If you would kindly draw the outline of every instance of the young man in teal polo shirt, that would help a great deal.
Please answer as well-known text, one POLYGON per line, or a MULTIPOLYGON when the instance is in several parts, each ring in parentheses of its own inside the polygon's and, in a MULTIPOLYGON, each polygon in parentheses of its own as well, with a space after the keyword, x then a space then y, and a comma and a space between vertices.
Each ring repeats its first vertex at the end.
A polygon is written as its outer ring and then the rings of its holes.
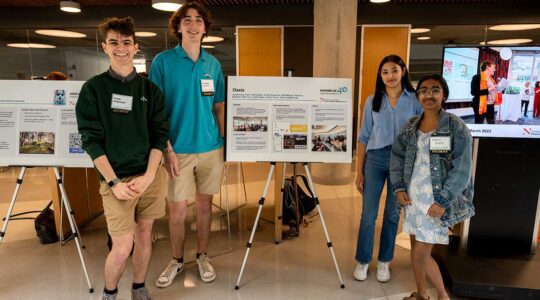
POLYGON ((198 241, 197 262, 201 281, 210 282, 216 279, 216 273, 207 254, 211 222, 212 198, 220 189, 223 161, 224 107, 224 83, 221 66, 217 59, 200 48, 202 40, 210 28, 209 12, 200 3, 192 2, 184 5, 172 15, 169 21, 169 29, 178 39, 180 43, 174 48, 158 54, 153 61, 149 78, 164 91, 170 127, 168 148, 165 152, 166 167, 170 178, 167 196, 169 211, 169 226, 172 251, 172 259, 155 283, 159 287, 166 287, 170 285, 177 274, 183 270, 183 255, 185 236, 185 219, 187 211, 187 199, 195 195, 197 211, 197 231, 198 241))
POLYGON ((168 130, 164 97, 159 88, 154 84, 136 73, 133 63, 133 58, 138 49, 133 21, 130 17, 121 19, 110 18, 100 25, 100 31, 103 39, 102 46, 110 61, 109 70, 88 80, 81 89, 76 108, 77 121, 83 147, 93 161, 99 173, 101 181, 100 188, 108 230, 113 242, 111 251, 106 259, 104 276, 105 286, 100 299, 113 300, 117 298, 117 285, 124 270, 134 242, 133 261, 133 282, 131 295, 133 300, 149 300, 150 296, 145 286, 145 279, 152 251, 151 233, 154 219, 162 217, 165 213, 165 200, 167 176, 165 171, 159 167, 163 153, 167 146, 168 130))

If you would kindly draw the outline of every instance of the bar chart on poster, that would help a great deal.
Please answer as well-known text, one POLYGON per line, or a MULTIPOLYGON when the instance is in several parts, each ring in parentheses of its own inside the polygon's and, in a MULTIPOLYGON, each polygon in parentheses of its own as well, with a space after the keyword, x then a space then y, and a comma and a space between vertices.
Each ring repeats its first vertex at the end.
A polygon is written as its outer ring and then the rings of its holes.
POLYGON ((92 161, 82 148, 80 135, 78 132, 75 111, 75 106, 83 81, 0 80, 0 166, 7 166, 11 165, 30 166, 93 167, 92 161))
POLYGON ((310 162, 347 163, 352 162, 352 80, 345 78, 270 77, 257 77, 231 76, 228 79, 227 96, 227 124, 226 161, 310 162))

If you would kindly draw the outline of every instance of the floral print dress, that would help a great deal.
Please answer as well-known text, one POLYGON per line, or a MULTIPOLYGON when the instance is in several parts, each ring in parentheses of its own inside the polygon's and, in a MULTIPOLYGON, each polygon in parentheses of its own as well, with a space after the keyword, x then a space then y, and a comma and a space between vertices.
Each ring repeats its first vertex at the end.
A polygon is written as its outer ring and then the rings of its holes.
POLYGON ((429 208, 434 202, 433 191, 431 182, 429 142, 432 132, 424 133, 418 130, 417 137, 417 151, 410 184, 408 191, 408 195, 412 205, 405 206, 405 216, 403 226, 403 232, 414 235, 417 241, 433 244, 448 244, 448 229, 441 224, 440 218, 427 216, 427 212, 429 208))

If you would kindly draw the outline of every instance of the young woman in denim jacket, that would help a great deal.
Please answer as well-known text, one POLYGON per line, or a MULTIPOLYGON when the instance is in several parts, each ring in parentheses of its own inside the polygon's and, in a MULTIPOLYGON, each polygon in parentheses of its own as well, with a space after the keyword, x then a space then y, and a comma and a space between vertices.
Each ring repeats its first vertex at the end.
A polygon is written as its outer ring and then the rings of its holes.
MULTIPOLYGON (((372 257, 375 227, 382 190, 386 181, 388 187, 392 187, 389 176, 390 149, 402 127, 410 118, 422 112, 422 110, 416 98, 416 94, 411 84, 406 66, 402 59, 395 55, 389 55, 380 62, 376 83, 375 94, 368 98, 364 109, 362 125, 357 146, 358 156, 356 187, 362 195, 362 211, 357 244, 356 258, 357 264, 353 273, 354 279, 363 280, 367 278, 368 267, 372 257)), ((381 282, 386 282, 390 280, 389 262, 393 259, 395 241, 399 220, 396 196, 391 192, 391 188, 387 188, 387 193, 379 248, 377 272, 377 279, 381 282)))
POLYGON ((440 75, 435 74, 420 79, 417 88, 417 95, 424 112, 421 116, 414 117, 405 125, 393 146, 390 168, 390 176, 393 183, 393 189, 400 205, 404 206, 404 216, 403 231, 410 234, 411 246, 411 259, 418 291, 403 300, 429 299, 426 293, 425 276, 429 278, 437 290, 438 299, 449 299, 445 289, 439 268, 431 255, 433 244, 448 244, 448 228, 473 216, 475 211, 472 203, 473 189, 471 173, 472 147, 472 137, 465 123, 458 117, 443 110, 441 105, 448 97, 449 91, 447 83, 440 75))

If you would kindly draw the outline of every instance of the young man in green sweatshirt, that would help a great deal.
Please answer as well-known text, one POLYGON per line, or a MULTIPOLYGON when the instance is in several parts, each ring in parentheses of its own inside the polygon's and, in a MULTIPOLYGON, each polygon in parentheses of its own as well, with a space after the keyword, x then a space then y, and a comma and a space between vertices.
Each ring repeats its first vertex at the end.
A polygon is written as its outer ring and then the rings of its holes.
POLYGON ((116 299, 118 282, 125 268, 134 240, 132 299, 151 299, 144 283, 151 255, 151 231, 154 219, 162 217, 165 213, 166 173, 163 168, 159 167, 164 150, 167 146, 168 128, 164 98, 159 88, 135 72, 133 58, 138 49, 136 41, 133 21, 130 17, 121 19, 111 17, 99 26, 103 39, 102 46, 111 61, 109 70, 88 80, 82 87, 76 107, 76 113, 79 131, 82 137, 83 148, 90 156, 99 172, 101 182, 100 187, 108 231, 112 238, 113 244, 105 263, 105 286, 100 299, 116 299))

